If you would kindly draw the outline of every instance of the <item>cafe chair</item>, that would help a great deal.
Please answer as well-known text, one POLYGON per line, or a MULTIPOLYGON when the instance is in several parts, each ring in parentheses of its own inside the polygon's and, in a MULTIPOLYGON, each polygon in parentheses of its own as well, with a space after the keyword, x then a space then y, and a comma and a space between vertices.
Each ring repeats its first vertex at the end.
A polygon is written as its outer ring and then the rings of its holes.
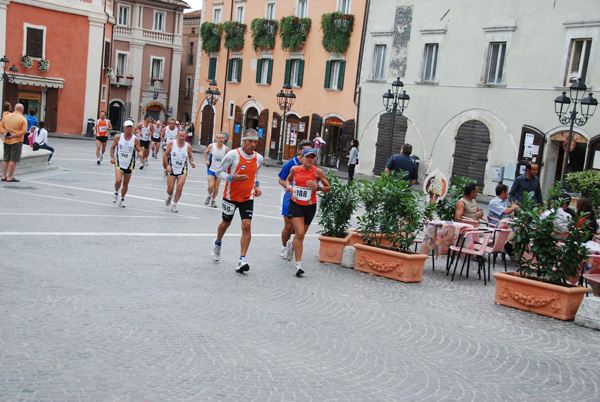
POLYGON ((476 230, 478 231, 469 231, 468 234, 474 240, 474 248, 472 249, 464 248, 465 236, 463 238, 460 246, 456 245, 450 247, 451 250, 458 252, 451 281, 453 281, 461 254, 466 255, 462 265, 460 274, 461 276, 465 265, 468 261, 466 276, 468 278, 471 259, 474 257, 478 263, 478 274, 481 279, 481 272, 483 271, 484 286, 487 282, 485 267, 485 260, 484 255, 493 234, 493 231, 476 230))
POLYGON ((506 258, 506 253, 504 249, 506 242, 511 231, 510 229, 494 229, 493 234, 492 244, 487 246, 485 251, 488 255, 488 282, 491 278, 491 258, 493 254, 493 266, 495 270, 496 259, 498 254, 501 254, 504 265, 505 271, 507 271, 506 258))

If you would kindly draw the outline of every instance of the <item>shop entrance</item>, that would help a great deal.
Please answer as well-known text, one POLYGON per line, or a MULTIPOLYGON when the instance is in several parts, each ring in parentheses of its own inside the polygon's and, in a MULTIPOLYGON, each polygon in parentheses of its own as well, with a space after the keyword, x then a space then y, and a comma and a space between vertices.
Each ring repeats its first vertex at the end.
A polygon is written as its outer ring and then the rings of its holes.
POLYGON ((297 143, 298 139, 299 124, 299 120, 296 116, 292 115, 286 117, 286 123, 285 138, 283 159, 290 159, 295 157, 297 143))
MULTIPOLYGON (((549 176, 554 178, 554 182, 560 181, 564 170, 565 175, 570 173, 583 171, 585 166, 585 159, 587 148, 587 139, 578 133, 573 133, 569 158, 564 164, 566 152, 568 136, 568 132, 564 132, 556 134, 551 137, 551 152, 557 156, 553 159, 549 159, 556 161, 554 165, 549 167, 550 169, 554 169, 554 174, 549 176)), ((567 181, 565 184, 567 192, 571 190, 567 181)))
POLYGON ((24 115, 28 115, 31 108, 36 110, 35 116, 39 122, 41 119, 41 112, 40 108, 41 104, 42 96, 41 92, 25 91, 20 91, 19 96, 19 103, 23 104, 24 108, 24 115))
POLYGON ((341 142, 340 141, 340 137, 342 132, 343 122, 341 119, 333 117, 325 120, 323 138, 326 144, 322 150, 321 163, 321 167, 329 167, 338 168, 339 166, 341 142))

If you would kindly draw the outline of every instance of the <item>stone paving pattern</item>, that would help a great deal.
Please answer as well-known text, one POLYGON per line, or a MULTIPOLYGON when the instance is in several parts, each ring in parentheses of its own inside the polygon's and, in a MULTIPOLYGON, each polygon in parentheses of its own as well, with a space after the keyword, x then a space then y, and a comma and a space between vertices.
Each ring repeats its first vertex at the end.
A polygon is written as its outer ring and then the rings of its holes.
POLYGON ((279 259, 281 219, 278 215, 277 167, 264 168, 261 179, 264 195, 256 201, 252 243, 248 257, 251 268, 244 276, 233 271, 239 252, 239 220, 237 216, 223 244, 223 259, 214 263, 209 252, 221 212, 204 206, 206 175, 204 167, 192 170, 176 215, 164 206, 165 184, 158 161, 151 160, 148 169, 134 172, 125 210, 111 203, 113 168, 105 161, 100 167, 95 165, 93 141, 50 139, 57 150, 53 161, 59 170, 19 177, 21 183, 0 185, 1 240, 4 250, 0 259, 0 401, 106 400, 370 401, 505 400, 516 401, 600 401, 600 333, 574 324, 493 304, 494 280, 486 287, 473 270, 469 278, 457 277, 453 283, 445 273, 445 257, 438 259, 435 272, 427 261, 423 282, 407 284, 366 274, 332 264, 319 263, 316 220, 305 241, 304 278, 295 278, 293 264, 279 259))

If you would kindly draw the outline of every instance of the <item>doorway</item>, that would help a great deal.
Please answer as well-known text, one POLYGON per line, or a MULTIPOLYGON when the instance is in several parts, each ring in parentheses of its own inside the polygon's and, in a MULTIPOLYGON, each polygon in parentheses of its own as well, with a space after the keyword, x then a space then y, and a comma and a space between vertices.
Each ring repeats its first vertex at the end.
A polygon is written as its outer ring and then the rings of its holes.
POLYGON ((123 120, 123 104, 118 101, 112 101, 109 106, 109 111, 108 118, 111 122, 113 128, 119 131, 122 126, 123 120))
MULTIPOLYGON (((551 137, 551 146, 556 156, 554 166, 549 169, 554 169, 554 175, 548 175, 554 179, 552 184, 561 180, 563 173, 563 169, 565 175, 575 172, 583 171, 585 166, 585 158, 587 150, 587 139, 578 133, 573 133, 569 158, 565 163, 566 152, 568 137, 568 132, 565 132, 556 134, 551 137)), ((565 181, 565 186, 567 191, 571 191, 570 185, 565 181)))
POLYGON ((213 124, 212 117, 214 116, 212 106, 206 105, 202 110, 200 140, 201 145, 205 145, 205 146, 209 145, 212 141, 213 124))
POLYGON ((326 144, 322 150, 321 162, 321 166, 326 167, 338 168, 340 163, 340 148, 341 144, 340 139, 342 132, 343 122, 340 118, 332 117, 325 120, 323 138, 326 144))
POLYGON ((476 181, 480 189, 483 189, 490 141, 490 133, 488 127, 480 121, 476 120, 469 120, 461 125, 458 130, 455 142, 455 148, 453 158, 452 177, 457 176, 463 176, 468 177, 476 181))
POLYGON ((286 117, 285 141, 284 146, 284 150, 283 159, 290 159, 295 157, 298 138, 299 120, 296 116, 292 115, 286 117))

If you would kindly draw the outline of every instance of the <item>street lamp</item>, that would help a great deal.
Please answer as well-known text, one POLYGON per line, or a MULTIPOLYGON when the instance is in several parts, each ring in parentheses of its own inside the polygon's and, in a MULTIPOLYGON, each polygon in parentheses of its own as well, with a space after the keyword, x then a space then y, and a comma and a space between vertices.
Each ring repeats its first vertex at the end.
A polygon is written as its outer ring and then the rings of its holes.
POLYGON ((209 88, 206 90, 205 95, 206 93, 205 100, 210 107, 209 133, 209 137, 207 145, 211 143, 214 136, 213 130, 214 130, 213 124, 214 116, 214 112, 213 108, 216 104, 220 95, 221 95, 220 91, 218 90, 216 81, 212 80, 209 84, 209 88))
POLYGON ((283 111, 282 126, 280 130, 279 147, 277 162, 278 165, 283 165, 283 144, 285 141, 285 131, 286 113, 291 110, 291 108, 295 102, 296 96, 293 92, 290 84, 284 84, 282 89, 277 95, 277 102, 281 110, 283 111))
POLYGON ((2 70, 2 74, 0 79, 3 83, 2 100, 2 110, 3 110, 6 88, 6 83, 9 82, 11 83, 14 82, 14 78, 18 72, 18 70, 14 65, 8 69, 8 75, 6 69, 9 64, 9 59, 7 59, 5 54, 0 60, 0 67, 2 70))
POLYGON ((392 89, 383 94, 383 102, 386 112, 387 113, 392 115, 392 121, 390 137, 390 143, 388 153, 388 160, 391 156, 394 130, 396 116, 402 116, 405 109, 407 108, 410 98, 405 91, 400 92, 404 85, 398 77, 392 84, 392 89))
POLYGON ((566 96, 566 92, 562 92, 562 95, 555 98, 555 111, 562 125, 570 124, 565 156, 563 161, 561 181, 563 189, 565 185, 565 176, 566 164, 570 157, 573 130, 574 124, 581 126, 585 125, 590 117, 592 117, 599 102, 590 93, 587 97, 582 99, 587 89, 586 85, 579 79, 570 86, 570 98, 566 96), (577 104, 580 104, 580 112, 583 117, 577 117, 577 104), (569 113, 569 108, 571 103, 574 105, 569 113))

